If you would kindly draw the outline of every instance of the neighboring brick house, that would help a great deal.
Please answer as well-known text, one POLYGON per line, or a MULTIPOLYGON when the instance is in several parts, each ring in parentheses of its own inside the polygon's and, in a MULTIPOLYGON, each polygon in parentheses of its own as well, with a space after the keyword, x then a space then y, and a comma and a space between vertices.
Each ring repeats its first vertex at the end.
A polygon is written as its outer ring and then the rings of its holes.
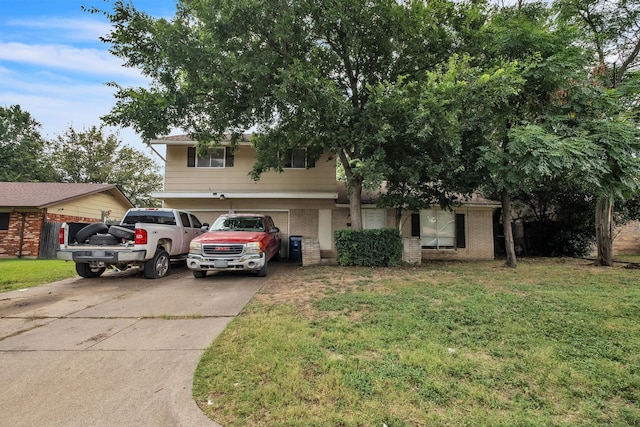
POLYGON ((0 257, 41 257, 42 245, 46 239, 56 241, 57 229, 62 222, 86 222, 109 221, 117 222, 133 204, 115 184, 40 183, 26 182, 0 182, 0 257))
MULTIPOLYGON (((201 221, 211 223, 223 212, 262 212, 270 214, 281 231, 283 242, 283 257, 289 253, 290 236, 303 236, 303 262, 312 254, 306 248, 314 248, 317 260, 335 258, 334 231, 350 227, 349 201, 336 178, 336 158, 331 155, 324 155, 313 164, 308 164, 304 149, 291 150, 286 153, 287 165, 282 173, 271 171, 263 174, 258 182, 254 182, 249 175, 255 160, 255 151, 249 141, 251 135, 245 135, 245 142, 241 142, 236 151, 231 151, 227 140, 204 156, 197 156, 194 142, 184 135, 166 137, 150 141, 151 146, 166 146, 164 191, 152 194, 162 201, 165 207, 187 209, 197 214, 201 221)), ((407 240, 407 244, 419 252, 416 259, 494 259, 493 212, 500 204, 476 196, 451 212, 435 208, 413 213, 407 212, 403 220, 402 234, 407 240)), ((375 199, 363 199, 363 223, 365 228, 394 228, 394 209, 375 209, 375 199)))
POLYGON ((640 221, 632 221, 624 225, 616 227, 614 234, 614 246, 613 244, 614 255, 640 254, 640 221))

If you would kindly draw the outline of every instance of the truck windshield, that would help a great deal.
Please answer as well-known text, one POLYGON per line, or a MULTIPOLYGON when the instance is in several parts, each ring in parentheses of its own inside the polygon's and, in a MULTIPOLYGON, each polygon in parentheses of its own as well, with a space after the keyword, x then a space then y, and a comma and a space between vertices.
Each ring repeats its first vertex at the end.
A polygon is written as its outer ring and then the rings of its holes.
POLYGON ((264 232, 265 228, 263 218, 259 217, 223 217, 218 218, 213 224, 210 229, 210 231, 255 231, 264 232))
POLYGON ((176 225, 176 221, 173 212, 161 211, 136 211, 128 213, 122 222, 122 224, 130 224, 132 225, 138 223, 161 224, 172 225, 176 225))

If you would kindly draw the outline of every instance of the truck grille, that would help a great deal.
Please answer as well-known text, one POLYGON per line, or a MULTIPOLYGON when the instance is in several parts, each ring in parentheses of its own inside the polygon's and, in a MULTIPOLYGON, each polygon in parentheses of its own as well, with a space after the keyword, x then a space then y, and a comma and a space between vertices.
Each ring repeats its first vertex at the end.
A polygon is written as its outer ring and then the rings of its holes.
POLYGON ((210 256, 222 256, 237 255, 241 254, 244 250, 244 244, 210 244, 208 245, 203 245, 203 253, 210 256))

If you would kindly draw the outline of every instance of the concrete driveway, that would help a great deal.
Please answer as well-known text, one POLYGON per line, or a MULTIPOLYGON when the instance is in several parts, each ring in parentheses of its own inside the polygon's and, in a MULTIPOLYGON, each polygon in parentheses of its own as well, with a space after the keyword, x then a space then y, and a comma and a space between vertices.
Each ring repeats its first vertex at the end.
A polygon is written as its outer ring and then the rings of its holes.
MULTIPOLYGON (((206 279, 195 279, 185 267, 174 267, 166 278, 146 281, 140 274, 106 274, 98 279, 70 279, 34 288, 0 294, 0 421, 0 425, 27 426, 215 426, 199 409, 192 398, 192 377, 202 353, 263 285, 266 279, 243 274, 211 274, 206 279)), ((270 275, 275 273, 278 267, 270 268, 270 275)))

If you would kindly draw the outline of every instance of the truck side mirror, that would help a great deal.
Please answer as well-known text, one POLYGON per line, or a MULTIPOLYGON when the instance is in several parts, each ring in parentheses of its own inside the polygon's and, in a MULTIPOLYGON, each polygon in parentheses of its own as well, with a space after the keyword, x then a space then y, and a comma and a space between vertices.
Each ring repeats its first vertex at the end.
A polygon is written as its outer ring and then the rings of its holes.
POLYGON ((269 229, 269 233, 279 233, 280 231, 280 229, 279 228, 274 226, 269 229))
POLYGON ((209 224, 205 223, 203 223, 200 229, 203 232, 207 232, 209 228, 209 224))

